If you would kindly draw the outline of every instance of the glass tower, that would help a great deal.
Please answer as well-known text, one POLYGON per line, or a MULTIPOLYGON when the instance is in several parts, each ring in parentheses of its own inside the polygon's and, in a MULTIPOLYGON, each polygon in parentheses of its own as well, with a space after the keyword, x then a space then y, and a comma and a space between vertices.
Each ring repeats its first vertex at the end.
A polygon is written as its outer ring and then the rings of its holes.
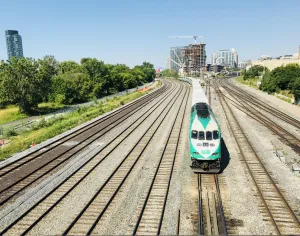
POLYGON ((23 53, 22 40, 21 36, 17 33, 19 32, 15 30, 6 30, 5 32, 7 51, 8 59, 9 61, 12 57, 16 57, 18 58, 23 57, 23 53))

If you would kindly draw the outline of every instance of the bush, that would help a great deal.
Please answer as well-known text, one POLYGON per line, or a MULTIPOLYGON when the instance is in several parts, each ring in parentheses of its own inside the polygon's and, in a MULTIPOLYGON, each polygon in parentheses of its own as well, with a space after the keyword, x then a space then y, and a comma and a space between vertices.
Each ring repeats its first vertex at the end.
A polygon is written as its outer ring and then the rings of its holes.
POLYGON ((8 127, 10 128, 4 129, 3 134, 3 135, 5 138, 9 138, 13 136, 17 136, 18 134, 13 127, 8 127))

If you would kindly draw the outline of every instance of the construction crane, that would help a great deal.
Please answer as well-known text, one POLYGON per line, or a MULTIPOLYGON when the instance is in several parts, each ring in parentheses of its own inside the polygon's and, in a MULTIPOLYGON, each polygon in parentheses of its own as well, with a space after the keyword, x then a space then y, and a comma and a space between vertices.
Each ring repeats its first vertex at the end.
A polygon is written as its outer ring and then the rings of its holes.
POLYGON ((176 39, 183 38, 194 38, 195 42, 196 45, 197 38, 203 38, 203 36, 169 36, 169 38, 178 38, 176 39))

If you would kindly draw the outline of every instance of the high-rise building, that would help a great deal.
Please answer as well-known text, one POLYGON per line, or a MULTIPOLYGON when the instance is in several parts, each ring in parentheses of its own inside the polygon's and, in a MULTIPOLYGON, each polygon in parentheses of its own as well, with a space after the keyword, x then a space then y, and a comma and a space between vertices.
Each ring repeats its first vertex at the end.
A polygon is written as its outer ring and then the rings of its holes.
POLYGON ((189 46, 175 47, 170 48, 170 55, 169 59, 170 63, 170 68, 177 71, 178 73, 182 73, 186 75, 196 76, 200 76, 200 71, 205 68, 206 64, 206 53, 205 46, 204 42, 199 44, 190 44, 189 46))
POLYGON ((170 69, 177 71, 179 73, 181 66, 183 63, 183 49, 188 47, 184 46, 181 46, 179 47, 171 47, 170 50, 170 55, 169 59, 170 63, 170 69))
POLYGON ((218 51, 217 52, 215 56, 215 60, 217 65, 220 65, 230 67, 237 67, 238 63, 238 55, 236 50, 232 48, 233 49, 222 49, 218 51))
POLYGON ((234 51, 234 68, 238 68, 238 55, 237 51, 234 51))
POLYGON ((217 58, 216 53, 212 53, 211 63, 212 65, 216 65, 217 64, 216 60, 217 58))
POLYGON ((205 70, 206 66, 206 52, 205 48, 206 44, 202 43, 198 43, 200 44, 191 44, 186 48, 183 49, 183 56, 184 62, 183 69, 183 73, 187 75, 199 77, 201 73, 201 70, 205 70))
POLYGON ((21 37, 16 30, 6 30, 5 32, 7 51, 8 59, 9 61, 12 57, 16 57, 18 58, 23 57, 23 52, 22 39, 21 37))

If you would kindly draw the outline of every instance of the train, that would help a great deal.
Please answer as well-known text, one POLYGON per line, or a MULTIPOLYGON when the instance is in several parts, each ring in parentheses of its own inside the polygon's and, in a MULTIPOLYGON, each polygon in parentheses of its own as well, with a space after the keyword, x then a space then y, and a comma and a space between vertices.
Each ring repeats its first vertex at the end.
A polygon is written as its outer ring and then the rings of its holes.
POLYGON ((190 152, 191 166, 192 170, 196 173, 219 173, 221 170, 222 157, 221 142, 222 139, 220 127, 214 114, 208 102, 208 100, 200 84, 199 80, 193 78, 185 79, 185 81, 190 83, 193 88, 192 100, 190 118, 190 124, 189 129, 190 137, 190 152))

